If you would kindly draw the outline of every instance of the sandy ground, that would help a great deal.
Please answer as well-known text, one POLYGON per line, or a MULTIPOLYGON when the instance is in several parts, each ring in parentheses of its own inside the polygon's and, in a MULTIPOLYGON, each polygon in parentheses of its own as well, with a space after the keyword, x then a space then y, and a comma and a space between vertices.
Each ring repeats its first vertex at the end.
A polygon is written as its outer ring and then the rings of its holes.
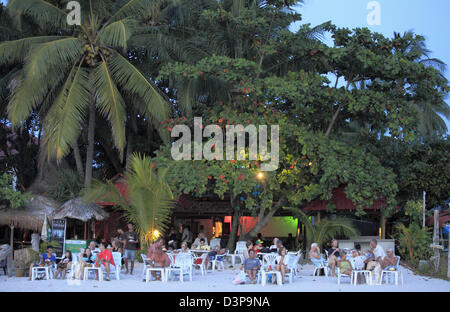
POLYGON ((120 281, 115 280, 99 282, 94 280, 83 281, 61 280, 49 280, 29 281, 25 278, 7 278, 3 275, 0 276, 0 292, 75 292, 84 291, 93 292, 97 291, 108 292, 182 292, 186 291, 205 292, 450 292, 450 282, 444 280, 428 278, 415 275, 409 270, 402 268, 404 279, 404 285, 376 285, 372 286, 366 285, 351 286, 348 278, 341 280, 341 285, 337 285, 337 278, 321 276, 316 278, 312 276, 313 268, 311 264, 303 266, 300 277, 295 277, 293 283, 280 286, 271 284, 262 285, 235 285, 231 282, 240 270, 228 268, 223 271, 208 272, 205 276, 201 276, 200 271, 195 270, 192 282, 188 280, 182 283, 177 280, 171 280, 167 283, 156 281, 143 283, 142 264, 137 263, 134 275, 127 275, 122 272, 120 281))

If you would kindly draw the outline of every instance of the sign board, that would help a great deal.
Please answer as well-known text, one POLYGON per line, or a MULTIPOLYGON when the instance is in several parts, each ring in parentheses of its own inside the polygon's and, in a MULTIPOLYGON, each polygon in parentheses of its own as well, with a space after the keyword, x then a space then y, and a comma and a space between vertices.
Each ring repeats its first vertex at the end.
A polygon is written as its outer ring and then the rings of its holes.
POLYGON ((62 257, 63 254, 65 250, 64 248, 66 231, 66 220, 64 219, 53 219, 52 226, 52 230, 51 241, 55 241, 59 243, 58 247, 54 246, 54 249, 57 257, 62 257))
POLYGON ((85 240, 66 240, 65 243, 65 251, 70 251, 73 253, 79 253, 80 251, 80 249, 85 249, 87 245, 87 241, 85 240))

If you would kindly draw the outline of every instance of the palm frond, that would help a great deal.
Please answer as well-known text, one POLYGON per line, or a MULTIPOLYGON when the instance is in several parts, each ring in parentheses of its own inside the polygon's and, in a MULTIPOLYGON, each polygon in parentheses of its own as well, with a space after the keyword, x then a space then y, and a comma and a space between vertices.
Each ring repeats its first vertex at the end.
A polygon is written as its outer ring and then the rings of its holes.
POLYGON ((18 84, 19 86, 14 89, 8 106, 8 117, 13 125, 17 125, 28 117, 32 110, 41 104, 48 91, 53 87, 69 67, 70 69, 80 56, 81 41, 76 38, 66 38, 48 42, 33 46, 32 50, 26 59, 26 63, 23 69, 23 75, 22 80, 18 84))
POLYGON ((123 158, 123 151, 125 144, 125 128, 126 116, 125 103, 114 81, 107 63, 102 57, 102 62, 96 67, 92 75, 92 85, 98 97, 98 101, 96 104, 103 116, 108 119, 111 124, 114 144, 119 151, 121 159, 123 158))
POLYGON ((56 6, 46 1, 40 0, 9 0, 7 6, 8 10, 14 15, 24 15, 29 16, 41 27, 45 29, 50 27, 52 29, 65 29, 69 27, 67 20, 67 13, 56 6))
POLYGON ((75 143, 82 128, 82 124, 85 119, 86 111, 90 104, 89 81, 89 73, 87 69, 81 67, 81 63, 74 66, 60 92, 50 109, 44 123, 45 127, 44 136, 44 141, 46 142, 48 159, 55 157, 58 161, 70 151, 72 145, 75 143))
POLYGON ((105 24, 107 25, 124 18, 136 17, 141 15, 147 10, 153 11, 161 6, 167 0, 130 0, 112 16, 109 19, 105 24))
POLYGON ((100 31, 98 35, 98 40, 103 44, 110 47, 114 48, 118 48, 127 49, 127 43, 131 36, 133 32, 134 22, 128 19, 124 19, 112 23, 103 27, 100 31))
POLYGON ((114 79, 121 88, 133 95, 140 97, 145 104, 145 111, 140 111, 144 116, 157 122, 159 122, 166 119, 168 115, 169 109, 168 101, 163 96, 159 90, 134 66, 129 61, 117 53, 110 61, 111 73, 114 79))
POLYGON ((24 38, 16 40, 4 42, 0 44, 0 65, 12 65, 14 64, 23 63, 26 56, 30 51, 33 45, 44 43, 61 39, 67 38, 68 37, 54 36, 39 36, 33 37, 24 38))

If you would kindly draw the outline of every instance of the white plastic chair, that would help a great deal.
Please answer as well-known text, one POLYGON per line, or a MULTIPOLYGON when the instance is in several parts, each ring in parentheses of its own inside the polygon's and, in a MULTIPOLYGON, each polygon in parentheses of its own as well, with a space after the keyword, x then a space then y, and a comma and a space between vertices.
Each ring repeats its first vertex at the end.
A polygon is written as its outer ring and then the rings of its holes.
POLYGON ((277 259, 277 254, 273 253, 274 254, 266 254, 263 256, 262 263, 263 267, 264 266, 268 265, 267 266, 271 265, 273 266, 277 264, 275 263, 277 259))
POLYGON ((218 270, 223 270, 225 269, 224 264, 225 259, 228 255, 229 251, 227 249, 225 253, 226 254, 218 255, 214 256, 214 258, 208 262, 208 266, 206 269, 206 271, 211 264, 212 270, 213 273, 217 267, 218 270))
POLYGON ((176 273, 177 271, 179 274, 179 279, 182 283, 184 281, 183 276, 187 274, 190 278, 190 281, 192 281, 192 276, 193 259, 190 253, 182 253, 175 255, 175 257, 174 261, 172 256, 171 262, 172 264, 167 268, 166 269, 166 280, 167 282, 172 272, 176 273))
POLYGON ((397 257, 397 261, 395 266, 395 270, 392 271, 388 270, 382 270, 381 275, 380 284, 384 283, 383 282, 383 277, 384 279, 386 284, 389 284, 390 282, 391 275, 393 275, 394 279, 394 283, 397 287, 398 283, 399 274, 400 276, 401 283, 403 286, 403 273, 400 269, 400 265, 399 267, 400 261, 400 256, 395 256, 397 257))
POLYGON ((146 268, 150 267, 149 266, 147 263, 146 258, 147 256, 145 254, 141 254, 141 256, 143 263, 143 269, 142 273, 144 276, 146 268))
POLYGON ((88 280, 88 276, 90 271, 94 271, 97 270, 98 272, 99 280, 100 282, 103 281, 103 269, 100 265, 100 267, 91 266, 93 267, 85 267, 84 270, 84 278, 83 278, 85 281, 88 280))
POLYGON ((206 270, 204 263, 205 265, 205 260, 207 256, 207 253, 203 253, 201 256, 197 256, 194 254, 192 254, 193 260, 193 265, 195 269, 197 265, 198 266, 199 266, 201 273, 202 277, 205 273, 205 269, 206 270), (201 262, 195 264, 196 260, 199 260, 200 258, 201 262))
POLYGON ((316 276, 317 272, 320 272, 320 270, 324 270, 325 276, 328 276, 328 265, 327 261, 323 260, 315 259, 311 259, 312 264, 313 262, 314 267, 313 276, 316 276))
POLYGON ((121 253, 119 252, 112 252, 113 258, 115 265, 110 265, 110 273, 115 274, 116 278, 116 280, 120 280, 121 262, 121 253))
POLYGON ((220 240, 222 239, 218 238, 212 238, 210 242, 210 249, 213 250, 215 246, 219 246, 220 248, 220 240))
POLYGON ((236 257, 240 259, 241 263, 243 263, 244 259, 244 251, 247 250, 246 241, 239 241, 236 243, 236 247, 234 253, 229 255, 232 259, 232 263, 233 267, 235 266, 236 262, 236 257))
POLYGON ((365 279, 367 284, 371 285, 372 281, 372 272, 369 270, 364 270, 358 267, 357 266, 356 261, 357 263, 357 258, 351 258, 349 260, 352 266, 352 273, 351 280, 355 286, 357 285, 357 281, 358 275, 360 275, 364 276, 365 279))
POLYGON ((32 275, 31 280, 33 281, 38 277, 39 273, 45 273, 45 277, 48 281, 51 277, 52 279, 52 267, 48 266, 43 266, 41 267, 33 267, 32 270, 32 275))
POLYGON ((337 277, 338 285, 340 285, 341 279, 341 277, 346 277, 350 278, 350 284, 354 283, 353 282, 352 277, 354 275, 349 275, 342 273, 341 272, 339 267, 337 266, 336 265, 337 277))
POLYGON ((166 269, 164 268, 158 267, 154 267, 148 266, 145 270, 145 276, 146 276, 145 280, 147 284, 151 279, 150 274, 151 270, 152 271, 160 272, 161 274, 161 280, 162 282, 166 282, 166 269))

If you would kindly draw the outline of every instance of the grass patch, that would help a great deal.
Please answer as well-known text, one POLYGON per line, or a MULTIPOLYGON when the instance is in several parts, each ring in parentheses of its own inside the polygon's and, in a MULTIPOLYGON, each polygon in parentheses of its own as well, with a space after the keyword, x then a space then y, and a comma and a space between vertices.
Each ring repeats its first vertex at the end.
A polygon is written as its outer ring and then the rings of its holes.
POLYGON ((441 254, 440 265, 439 270, 436 274, 432 268, 421 270, 414 270, 414 273, 423 276, 442 279, 445 280, 450 281, 450 278, 447 277, 448 267, 449 263, 448 262, 448 255, 446 252, 445 254, 441 254))

